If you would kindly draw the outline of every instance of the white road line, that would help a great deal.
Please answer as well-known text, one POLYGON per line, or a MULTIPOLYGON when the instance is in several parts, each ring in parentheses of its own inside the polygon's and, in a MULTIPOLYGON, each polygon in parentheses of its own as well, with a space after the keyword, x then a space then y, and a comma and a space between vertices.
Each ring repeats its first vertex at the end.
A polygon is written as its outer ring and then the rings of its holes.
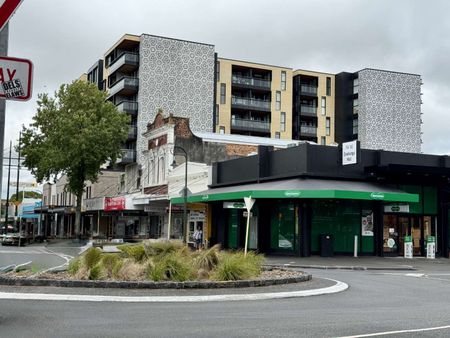
POLYGON ((29 300, 73 301, 94 302, 132 302, 136 303, 149 302, 203 302, 226 301, 238 301, 261 300, 290 298, 303 297, 328 294, 336 293, 344 291, 348 288, 347 284, 336 280, 328 279, 337 283, 330 287, 310 290, 287 292, 262 293, 258 294, 242 294, 220 295, 190 296, 145 296, 141 297, 131 296, 107 296, 70 294, 54 294, 32 293, 16 293, 0 292, 0 299, 29 300))
POLYGON ((48 254, 47 252, 37 251, 39 250, 22 251, 14 250, 12 251, 0 250, 0 254, 33 254, 48 254))
POLYGON ((413 329, 403 330, 391 331, 381 332, 366 334, 347 336, 337 337, 340 338, 352 338, 371 337, 387 335, 392 335, 404 333, 408 333, 421 332, 438 330, 449 329, 450 325, 445 326, 417 329, 413 329))

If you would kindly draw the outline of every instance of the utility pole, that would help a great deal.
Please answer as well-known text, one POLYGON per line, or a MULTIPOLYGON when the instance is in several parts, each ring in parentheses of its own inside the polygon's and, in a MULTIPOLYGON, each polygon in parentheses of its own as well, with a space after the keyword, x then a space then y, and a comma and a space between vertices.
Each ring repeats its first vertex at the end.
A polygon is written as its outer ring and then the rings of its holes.
POLYGON ((11 162, 11 157, 12 145, 12 141, 10 141, 9 159, 8 170, 8 175, 7 190, 6 203, 5 222, 5 233, 9 232, 8 231, 8 221, 9 197, 10 182, 11 162))
MULTIPOLYGON (((19 199, 19 188, 20 168, 20 148, 21 136, 21 132, 19 132, 19 136, 18 155, 17 170, 16 189, 16 194, 15 213, 15 220, 17 226, 18 215, 19 199)), ((19 224, 19 233, 21 229, 20 228, 20 221, 19 224)), ((23 204, 23 199, 22 202, 23 204)))

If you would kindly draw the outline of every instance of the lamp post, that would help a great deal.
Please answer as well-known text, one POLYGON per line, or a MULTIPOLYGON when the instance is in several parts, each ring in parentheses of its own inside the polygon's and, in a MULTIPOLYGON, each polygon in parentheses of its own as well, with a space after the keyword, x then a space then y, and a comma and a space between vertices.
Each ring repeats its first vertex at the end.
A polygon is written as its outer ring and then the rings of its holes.
POLYGON ((172 167, 176 166, 175 153, 178 149, 182 154, 179 154, 185 158, 185 178, 183 192, 183 198, 184 202, 183 211, 183 242, 187 244, 187 235, 188 237, 187 226, 187 173, 188 159, 188 155, 185 149, 179 146, 174 146, 173 150, 174 160, 173 159, 172 167))

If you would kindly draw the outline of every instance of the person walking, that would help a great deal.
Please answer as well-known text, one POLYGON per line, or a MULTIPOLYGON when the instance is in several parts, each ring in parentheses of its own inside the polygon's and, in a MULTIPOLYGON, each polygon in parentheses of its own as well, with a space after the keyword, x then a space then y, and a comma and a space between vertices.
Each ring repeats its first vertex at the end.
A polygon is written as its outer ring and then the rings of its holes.
POLYGON ((193 237, 195 241, 195 248, 198 250, 200 250, 202 246, 202 236, 203 238, 202 228, 199 226, 197 226, 197 228, 194 232, 193 237))

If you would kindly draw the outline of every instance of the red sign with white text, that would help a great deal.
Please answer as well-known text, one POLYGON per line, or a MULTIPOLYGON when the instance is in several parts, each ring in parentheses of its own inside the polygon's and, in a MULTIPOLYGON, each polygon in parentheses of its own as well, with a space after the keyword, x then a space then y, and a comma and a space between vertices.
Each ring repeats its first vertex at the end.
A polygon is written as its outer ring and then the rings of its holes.
POLYGON ((0 30, 4 29, 3 28, 9 20, 10 18, 18 7, 21 4, 22 0, 4 0, 1 6, 0 7, 0 30))
POLYGON ((125 210, 125 197, 105 197, 104 211, 110 211, 125 210))

